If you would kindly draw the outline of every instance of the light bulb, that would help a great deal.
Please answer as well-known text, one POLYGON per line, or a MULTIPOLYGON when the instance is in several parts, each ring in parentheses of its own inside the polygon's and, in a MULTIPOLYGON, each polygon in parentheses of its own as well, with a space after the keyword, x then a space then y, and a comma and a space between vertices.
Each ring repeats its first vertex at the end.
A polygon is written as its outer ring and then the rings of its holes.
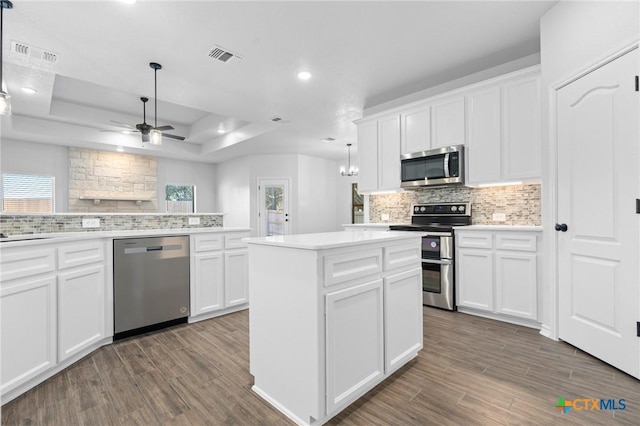
POLYGON ((152 129, 149 134, 150 136, 150 144, 155 145, 161 145, 162 143, 162 132, 156 129, 152 129))

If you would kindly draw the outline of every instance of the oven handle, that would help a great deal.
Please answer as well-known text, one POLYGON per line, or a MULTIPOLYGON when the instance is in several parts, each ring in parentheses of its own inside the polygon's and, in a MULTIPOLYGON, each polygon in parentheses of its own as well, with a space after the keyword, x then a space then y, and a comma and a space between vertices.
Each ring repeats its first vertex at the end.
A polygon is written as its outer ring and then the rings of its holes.
POLYGON ((451 265, 453 264, 453 260, 449 259, 444 259, 440 260, 434 259, 422 259, 422 263, 432 264, 445 265, 451 265))

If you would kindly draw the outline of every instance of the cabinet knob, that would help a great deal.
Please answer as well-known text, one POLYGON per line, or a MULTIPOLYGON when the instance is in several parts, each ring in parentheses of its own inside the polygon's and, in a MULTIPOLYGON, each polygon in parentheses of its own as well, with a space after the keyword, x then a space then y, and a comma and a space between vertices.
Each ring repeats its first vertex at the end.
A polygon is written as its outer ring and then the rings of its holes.
POLYGON ((567 225, 563 223, 564 224, 555 224, 555 230, 557 231, 566 232, 568 229, 567 225))

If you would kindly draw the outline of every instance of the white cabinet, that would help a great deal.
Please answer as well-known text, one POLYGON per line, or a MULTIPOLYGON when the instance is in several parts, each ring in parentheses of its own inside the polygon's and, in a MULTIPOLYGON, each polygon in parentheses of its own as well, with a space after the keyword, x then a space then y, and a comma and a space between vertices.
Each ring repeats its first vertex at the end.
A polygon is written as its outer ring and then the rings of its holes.
POLYGON ((248 254, 246 250, 236 250, 225 253, 225 306, 228 307, 245 304, 249 302, 248 275, 248 254))
POLYGON ((358 123, 358 157, 360 163, 358 181, 358 189, 362 193, 400 189, 400 116, 396 114, 375 120, 358 123))
MULTIPOLYGON (((250 321, 250 370, 255 379, 254 390, 293 419, 299 424, 322 424, 415 357, 423 345, 422 321, 421 238, 408 235, 399 240, 356 238, 353 246, 335 245, 328 234, 325 242, 308 247, 249 243, 249 271, 251 298, 250 321)), ((344 232, 336 232, 335 238, 344 241, 344 232)))
POLYGON ((466 95, 468 108, 467 115, 468 136, 467 141, 467 184, 504 183, 527 180, 539 180, 541 175, 540 82, 539 69, 535 68, 513 73, 472 90, 466 95))
POLYGON ((327 294, 326 299, 326 340, 327 414, 331 415, 348 401, 356 398, 367 390, 384 375, 383 294, 382 280, 378 279, 370 282, 327 294))
POLYGON ((432 103, 431 108, 431 128, 432 134, 431 147, 432 149, 456 145, 461 145, 465 144, 465 99, 461 94, 456 96, 443 98, 432 103))
POLYGON ((194 283, 191 296, 191 316, 197 316, 222 309, 224 306, 224 256, 222 251, 210 253, 197 253, 192 255, 192 265, 194 272, 194 283))
POLYGON ((2 330, 0 337, 0 354, 2 378, 0 389, 3 395, 56 365, 56 304, 56 277, 52 274, 48 274, 9 282, 2 282, 0 290, 0 307, 2 330))
POLYGON ((247 307, 248 301, 248 272, 246 243, 241 240, 250 236, 248 232, 230 232, 228 233, 208 233, 192 235, 191 274, 191 305, 190 320, 199 320, 209 318, 247 307))
POLYGON ((431 120, 430 116, 431 112, 430 104, 424 103, 405 110, 401 111, 401 154, 408 154, 431 149, 431 120))
POLYGON ((538 248, 540 244, 541 231, 518 232, 514 231, 485 231, 457 230, 456 235, 456 289, 458 310, 467 313, 478 314, 534 327, 538 327, 538 276, 539 278, 538 248))
POLYGON ((100 239, 78 243, 66 243, 58 247, 58 283, 57 287, 58 309, 58 363, 63 361, 100 341, 112 333, 106 329, 106 315, 107 291, 105 277, 105 241, 100 239))
POLYGON ((384 279, 384 332, 385 340, 384 345, 385 373, 389 373, 395 370, 410 360, 418 350, 422 348, 423 331, 422 310, 414 309, 407 309, 407 301, 418 299, 422 300, 422 269, 414 269, 389 276, 384 279))

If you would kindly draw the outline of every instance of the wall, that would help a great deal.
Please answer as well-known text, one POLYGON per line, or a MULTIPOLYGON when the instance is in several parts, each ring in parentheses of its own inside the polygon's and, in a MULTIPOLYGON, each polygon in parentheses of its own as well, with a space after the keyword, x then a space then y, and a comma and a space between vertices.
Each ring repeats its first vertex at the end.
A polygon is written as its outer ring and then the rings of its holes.
POLYGON ((157 159, 153 157, 124 153, 69 147, 69 212, 158 212, 157 185, 157 159), (127 200, 123 201, 108 200, 113 198, 127 200), (98 204, 94 204, 94 199, 101 199, 98 204), (141 200, 138 203, 131 200, 141 200))
POLYGON ((457 187, 431 188, 397 193, 370 195, 369 221, 373 223, 387 222, 392 223, 409 223, 411 219, 411 205, 421 203, 468 202, 472 204, 472 224, 535 225, 541 225, 540 184, 524 184, 481 188, 457 187), (506 222, 494 222, 492 218, 493 213, 506 213, 506 222), (382 221, 381 214, 389 214, 389 221, 382 221))
POLYGON ((216 188, 215 194, 217 210, 225 214, 225 225, 232 227, 251 227, 250 202, 251 196, 250 179, 251 177, 249 172, 251 160, 247 157, 242 157, 217 164, 215 176, 216 188))
POLYGON ((298 160, 298 168, 299 172, 298 183, 298 218, 305 218, 299 222, 298 233, 327 232, 341 230, 339 216, 340 205, 341 201, 337 194, 337 183, 342 177, 339 173, 339 168, 336 162, 304 155, 299 155, 298 160))
POLYGON ((543 141, 543 170, 542 215, 544 252, 543 301, 543 329, 552 337, 557 337, 556 259, 556 234, 553 229, 556 219, 556 144, 553 123, 554 88, 580 72, 640 38, 639 18, 640 6, 637 1, 575 2, 563 1, 554 6, 541 20, 542 119, 543 141))
POLYGON ((168 184, 176 184, 195 185, 196 189, 196 212, 211 212, 218 211, 216 207, 216 193, 215 189, 216 177, 216 167, 214 164, 193 162, 163 158, 157 158, 157 198, 158 212, 166 212, 165 193, 165 186, 168 184))
POLYGON ((0 145, 0 167, 3 172, 13 172, 18 173, 47 175, 55 177, 55 212, 64 212, 68 211, 68 152, 68 148, 62 146, 29 142, 9 140, 3 139, 0 145))

